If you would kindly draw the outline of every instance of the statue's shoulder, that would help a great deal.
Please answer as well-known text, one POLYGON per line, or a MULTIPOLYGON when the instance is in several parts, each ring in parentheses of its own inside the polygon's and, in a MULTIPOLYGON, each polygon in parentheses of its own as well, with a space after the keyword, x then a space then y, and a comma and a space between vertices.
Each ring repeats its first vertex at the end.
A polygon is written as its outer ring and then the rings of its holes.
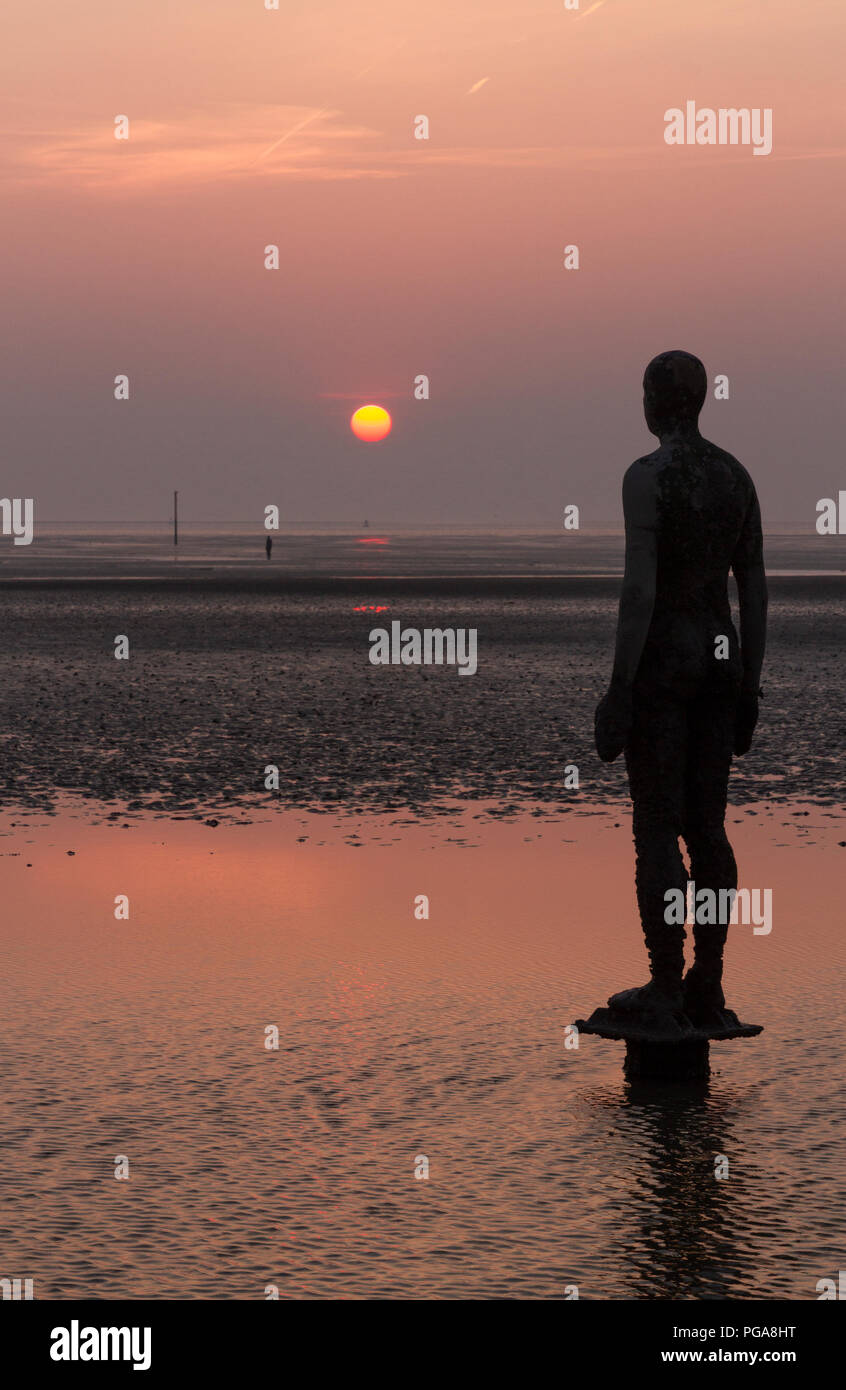
POLYGON ((653 453, 641 457, 632 462, 624 474, 623 485, 624 492, 650 493, 655 491, 658 477, 663 458, 661 449, 657 449, 653 453))
POLYGON ((707 456, 710 463, 718 465, 731 475, 739 486, 747 492, 754 493, 755 489, 753 479, 747 470, 738 459, 725 450, 707 440, 703 440, 707 450, 707 456))
POLYGON ((656 455, 648 455, 634 461, 626 471, 623 480, 623 506, 627 527, 636 526, 649 530, 654 530, 657 522, 658 475, 656 450, 656 455))

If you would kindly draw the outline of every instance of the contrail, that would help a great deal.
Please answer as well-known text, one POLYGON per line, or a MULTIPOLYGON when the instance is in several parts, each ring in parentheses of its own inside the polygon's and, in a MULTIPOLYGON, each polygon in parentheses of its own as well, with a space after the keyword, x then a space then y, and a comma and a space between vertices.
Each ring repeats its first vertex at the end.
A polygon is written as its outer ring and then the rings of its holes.
POLYGON ((249 167, 253 167, 257 163, 268 156, 279 146, 292 136, 320 117, 330 114, 328 110, 322 110, 311 114, 282 135, 267 149, 258 155, 249 167))
POLYGON ((389 58, 395 56, 408 42, 407 38, 400 42, 397 46, 378 56, 366 67, 353 75, 353 80, 357 80, 368 73, 380 63, 389 58))
POLYGON ((476 92, 490 80, 488 76, 475 83, 466 94, 469 95, 473 94, 476 92))
POLYGON ((595 3, 591 5, 588 9, 581 13, 575 18, 579 19, 583 19, 606 3, 606 0, 595 0, 595 3))

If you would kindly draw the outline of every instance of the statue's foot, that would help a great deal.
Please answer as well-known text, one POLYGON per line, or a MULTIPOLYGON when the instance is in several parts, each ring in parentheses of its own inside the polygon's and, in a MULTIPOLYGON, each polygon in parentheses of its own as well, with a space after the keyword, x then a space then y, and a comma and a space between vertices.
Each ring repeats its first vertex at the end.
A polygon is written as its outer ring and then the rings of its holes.
POLYGON ((722 989, 720 976, 713 971, 706 971, 695 963, 685 975, 682 987, 684 1011, 692 1022, 698 1026, 710 1026, 719 1023, 726 1010, 724 993, 722 989))
POLYGON ((665 1014, 674 1014, 682 1011, 684 1006, 681 983, 662 983, 652 980, 646 985, 621 991, 609 998, 608 1004, 611 1009, 622 1013, 665 1014))

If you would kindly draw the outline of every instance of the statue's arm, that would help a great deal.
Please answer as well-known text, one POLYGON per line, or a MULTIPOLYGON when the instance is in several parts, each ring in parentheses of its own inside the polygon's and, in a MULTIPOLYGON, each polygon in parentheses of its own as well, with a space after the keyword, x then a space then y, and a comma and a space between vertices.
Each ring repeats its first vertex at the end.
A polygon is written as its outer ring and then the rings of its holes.
POLYGON ((623 504, 626 536, 625 573, 619 607, 612 686, 627 691, 631 689, 641 658, 652 618, 656 588, 656 533, 657 517, 656 488, 653 469, 639 462, 631 466, 625 476, 623 486, 623 504))
POLYGON ((624 479, 623 500, 626 534, 625 572, 619 608, 613 672, 608 692, 598 704, 594 719, 595 744, 602 761, 612 762, 624 749, 632 726, 633 712, 632 689, 650 626, 655 600, 657 560, 656 536, 657 510, 654 475, 650 467, 639 461, 631 466, 624 479))
POLYGON ((765 651, 768 596, 764 565, 761 517, 757 496, 753 493, 732 563, 732 569, 737 583, 739 600, 741 652, 743 667, 743 690, 758 693, 765 651))

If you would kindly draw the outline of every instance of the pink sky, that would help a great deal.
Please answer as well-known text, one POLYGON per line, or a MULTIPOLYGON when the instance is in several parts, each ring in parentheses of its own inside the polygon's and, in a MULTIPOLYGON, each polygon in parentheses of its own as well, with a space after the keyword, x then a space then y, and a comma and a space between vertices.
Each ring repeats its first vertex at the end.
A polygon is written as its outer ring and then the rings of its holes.
POLYGON ((584 527, 617 524, 622 469, 653 445, 640 416, 640 376, 647 359, 668 346, 690 349, 730 379, 730 400, 707 403, 702 430, 741 458, 758 481, 766 521, 813 529, 816 500, 844 487, 841 345, 844 132, 840 86, 846 16, 839 2, 607 0, 567 12, 562 0, 544 2, 281 0, 278 12, 258 0, 147 0, 143 6, 6 1, 0 48, 4 207, 3 494, 33 496, 44 520, 165 519, 170 488, 180 486, 187 519, 248 522, 272 501, 295 523, 488 522, 555 525, 565 502, 579 502, 584 527), (663 112, 685 104, 773 108, 773 154, 758 158, 747 148, 667 147, 663 112), (387 405, 396 423, 387 442, 362 446, 347 429, 352 408, 370 399, 387 405), (130 374, 130 401, 113 401, 114 375, 130 374), (417 374, 430 376, 430 401, 412 399, 417 374), (582 268, 564 271, 563 250, 578 243, 582 268), (280 271, 263 269, 263 248, 280 246, 280 271), (116 115, 130 117, 130 140, 113 139, 116 115), (430 140, 413 139, 413 119, 428 116, 430 140))

